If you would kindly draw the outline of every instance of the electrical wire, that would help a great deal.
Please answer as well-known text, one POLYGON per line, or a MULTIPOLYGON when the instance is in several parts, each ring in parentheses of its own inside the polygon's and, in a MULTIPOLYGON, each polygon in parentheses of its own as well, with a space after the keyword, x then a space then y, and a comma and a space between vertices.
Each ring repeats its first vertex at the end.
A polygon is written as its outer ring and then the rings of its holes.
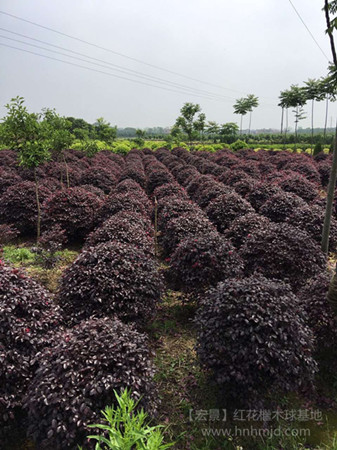
POLYGON ((37 23, 9 13, 2 10, 0 10, 0 14, 8 16, 17 20, 25 22, 38 27, 58 34, 65 37, 108 52, 138 63, 181 77, 204 84, 224 90, 228 90, 234 92, 242 94, 242 92, 234 89, 228 88, 223 87, 223 86, 211 83, 170 70, 144 61, 130 56, 120 52, 117 52, 113 50, 93 43, 85 40, 54 29, 37 23))
MULTIPOLYGON (((201 89, 195 88, 177 83, 130 69, 125 68, 121 66, 111 63, 108 61, 103 60, 81 53, 56 45, 18 33, 0 27, 0 30, 20 36, 38 42, 57 48, 61 49, 68 52, 96 61, 103 62, 104 65, 85 60, 77 57, 73 57, 75 59, 106 68, 120 72, 129 75, 137 76, 141 78, 156 82, 161 83, 167 84, 175 87, 182 88, 191 91, 195 93, 199 93, 213 97, 228 98, 226 99, 237 100, 233 97, 225 96, 201 89), (109 66, 113 67, 115 69, 111 69, 109 66)), ((8 37, 9 36, 0 35, 0 37, 9 40, 38 48, 47 51, 62 55, 68 57, 72 57, 72 56, 46 48, 23 41, 8 37)))
MULTIPOLYGON (((0 42, 0 45, 9 48, 17 50, 45 58, 52 60, 57 61, 80 68, 118 78, 136 83, 143 85, 165 90, 168 91, 186 95, 186 92, 167 88, 163 86, 157 86, 149 83, 145 83, 141 81, 132 79, 118 75, 96 69, 78 64, 73 63, 69 61, 65 61, 60 59, 34 52, 24 49, 6 44, 0 42)), ((219 101, 222 102, 227 102, 223 99, 214 98, 210 98, 200 94, 195 94, 189 93, 189 94, 209 100, 219 101)))
POLYGON ((319 44, 306 24, 302 18, 300 14, 296 8, 291 0, 289 0, 290 3, 295 12, 307 30, 311 37, 314 41, 321 52, 328 61, 330 60, 319 44))

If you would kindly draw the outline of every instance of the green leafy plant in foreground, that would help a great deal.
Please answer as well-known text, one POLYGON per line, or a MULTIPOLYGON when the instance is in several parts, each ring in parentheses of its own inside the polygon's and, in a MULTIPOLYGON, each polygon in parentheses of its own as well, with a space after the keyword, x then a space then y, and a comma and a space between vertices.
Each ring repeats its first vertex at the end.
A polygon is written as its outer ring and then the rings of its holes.
MULTIPOLYGON (((98 428, 102 430, 103 435, 89 435, 88 439, 98 440, 94 450, 105 450, 109 449, 118 450, 165 450, 173 446, 175 443, 163 444, 164 437, 160 425, 152 427, 148 425, 148 416, 142 408, 140 411, 135 411, 138 403, 131 398, 129 390, 124 390, 120 396, 114 391, 118 404, 117 408, 107 406, 102 413, 106 424, 97 424, 89 425, 90 428, 98 428)), ((78 450, 84 450, 80 446, 78 450)))

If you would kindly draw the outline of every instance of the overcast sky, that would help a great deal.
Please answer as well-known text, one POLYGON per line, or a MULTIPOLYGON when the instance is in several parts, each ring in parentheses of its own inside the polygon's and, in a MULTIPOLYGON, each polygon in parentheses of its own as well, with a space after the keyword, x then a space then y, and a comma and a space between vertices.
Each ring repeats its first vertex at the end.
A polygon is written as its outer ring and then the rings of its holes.
MULTIPOLYGON (((239 117, 233 114, 233 105, 236 99, 251 93, 259 97, 260 105, 253 113, 252 128, 279 128, 281 111, 277 104, 280 91, 289 88, 291 84, 301 84, 309 78, 318 78, 326 74, 328 62, 322 51, 331 59, 331 55, 322 8, 324 0, 291 0, 323 51, 315 43, 293 9, 289 0, 51 0, 0 0, 0 10, 21 18, 88 42, 94 46, 0 13, 0 43, 71 63, 69 64, 0 45, 1 117, 7 113, 3 105, 17 95, 23 96, 29 109, 37 113, 44 107, 55 108, 61 115, 79 117, 91 122, 102 116, 113 125, 139 127, 172 126, 184 102, 199 103, 207 118, 221 123, 235 121, 239 124, 239 117), (4 38, 4 36, 62 53, 62 55, 4 38), (89 56, 95 60, 73 53, 68 50, 89 56), (27 36, 44 42, 28 40, 27 36), (52 47, 46 42, 63 48, 52 47)), ((324 104, 316 107, 315 126, 324 126, 324 104)), ((337 117, 337 104, 330 108, 329 121, 337 117)), ((310 125, 308 108, 308 118, 299 124, 304 127, 310 125)), ((243 127, 248 126, 248 119, 244 119, 243 127)))

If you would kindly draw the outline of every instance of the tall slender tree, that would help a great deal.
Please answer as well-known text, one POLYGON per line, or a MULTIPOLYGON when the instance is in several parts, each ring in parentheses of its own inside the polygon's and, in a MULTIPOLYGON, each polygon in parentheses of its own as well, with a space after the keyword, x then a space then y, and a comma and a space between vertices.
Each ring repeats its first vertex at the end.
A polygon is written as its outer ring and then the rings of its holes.
POLYGON ((258 106, 259 104, 258 97, 252 94, 249 94, 246 99, 246 101, 249 113, 250 113, 249 122, 249 129, 248 134, 250 134, 251 128, 251 121, 253 108, 259 107, 258 106))
POLYGON ((331 75, 326 77, 320 79, 320 90, 322 94, 325 98, 325 112, 324 133, 324 141, 326 138, 326 134, 328 117, 329 103, 332 102, 336 101, 337 95, 337 91, 336 86, 334 80, 331 79, 331 75))
MULTIPOLYGON (((330 1, 324 0, 324 8, 323 8, 325 15, 327 27, 326 31, 329 37, 332 56, 333 61, 329 68, 328 82, 331 90, 335 91, 337 86, 337 56, 333 32, 337 30, 337 0, 330 1)), ((329 182, 327 196, 326 209, 322 237, 321 247, 323 252, 328 253, 330 228, 331 222, 333 202, 337 176, 337 125, 336 128, 334 143, 333 158, 329 182)))
POLYGON ((297 142, 298 125, 299 121, 305 118, 304 114, 303 107, 306 103, 307 100, 304 88, 300 87, 297 85, 291 85, 290 90, 289 88, 287 99, 289 107, 294 108, 293 113, 294 111, 295 123, 295 139, 297 142))
POLYGON ((309 77, 308 81, 304 82, 305 86, 304 89, 307 100, 311 100, 311 154, 313 154, 313 147, 314 127, 314 105, 315 101, 319 101, 323 99, 323 94, 321 88, 321 84, 320 80, 316 79, 310 79, 309 77))
POLYGON ((242 133, 242 124, 243 116, 247 114, 249 110, 249 106, 246 98, 239 98, 241 99, 237 99, 236 103, 233 106, 234 110, 234 114, 240 114, 241 118, 240 119, 240 136, 242 133))

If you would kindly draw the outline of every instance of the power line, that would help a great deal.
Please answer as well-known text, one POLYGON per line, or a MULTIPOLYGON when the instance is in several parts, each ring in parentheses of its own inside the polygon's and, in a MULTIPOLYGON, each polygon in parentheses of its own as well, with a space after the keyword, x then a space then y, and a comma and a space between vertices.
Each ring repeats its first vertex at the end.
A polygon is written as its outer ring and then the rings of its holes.
MULTIPOLYGON (((20 48, 2 43, 0 41, 0 45, 27 53, 46 58, 52 60, 61 62, 66 64, 85 69, 117 78, 129 81, 147 86, 165 90, 168 91, 186 95, 186 92, 171 89, 161 86, 157 86, 149 83, 145 83, 141 81, 132 79, 114 74, 96 69, 67 61, 45 55, 20 48)), ((197 94, 189 93, 191 95, 197 96, 205 99, 218 101, 225 102, 226 100, 215 98, 210 98, 205 96, 201 94, 197 94)))
POLYGON ((290 3, 295 12, 307 30, 311 37, 314 41, 321 52, 328 61, 330 60, 319 44, 306 24, 297 10, 291 0, 289 0, 290 3))
POLYGON ((23 41, 11 38, 7 36, 0 35, 0 37, 13 41, 38 48, 47 51, 59 54, 63 56, 69 57, 92 64, 120 72, 130 75, 136 76, 141 78, 160 83, 166 84, 180 88, 186 89, 193 92, 214 97, 226 98, 227 99, 235 100, 236 98, 217 94, 213 92, 208 91, 201 89, 195 88, 185 85, 167 80, 154 76, 130 69, 111 63, 108 61, 103 60, 78 52, 56 45, 18 33, 0 27, 0 30, 16 35, 57 48, 58 48, 76 55, 83 56, 83 57, 104 63, 104 65, 85 60, 69 55, 36 45, 23 41), (105 66, 107 65, 111 66, 115 69, 105 66))
POLYGON ((164 71, 168 73, 204 84, 214 87, 235 92, 242 94, 242 91, 235 90, 211 83, 195 78, 161 67, 144 61, 110 49, 90 42, 80 38, 67 34, 46 26, 37 23, 23 18, 9 13, 2 10, 0 10, 0 14, 3 14, 13 18, 30 24, 46 30, 51 31, 60 35, 91 46, 111 53, 135 62, 154 68, 158 70, 164 71))

